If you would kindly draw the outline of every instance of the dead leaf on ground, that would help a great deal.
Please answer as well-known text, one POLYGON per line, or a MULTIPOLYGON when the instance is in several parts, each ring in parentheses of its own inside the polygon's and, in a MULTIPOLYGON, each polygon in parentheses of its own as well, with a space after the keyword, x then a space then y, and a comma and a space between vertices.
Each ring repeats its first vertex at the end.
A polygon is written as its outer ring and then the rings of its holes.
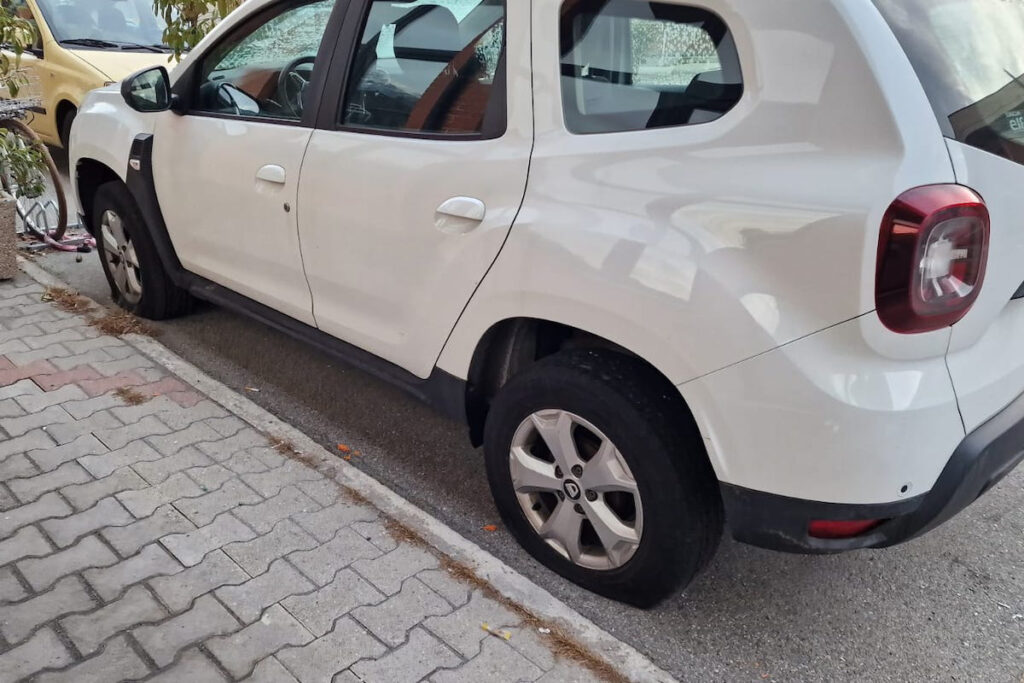
POLYGON ((153 397, 140 392, 131 387, 122 387, 115 390, 114 394, 128 405, 135 406, 148 402, 153 397))
POLYGON ((497 525, 491 524, 487 524, 489 525, 484 525, 482 528, 483 530, 489 532, 493 532, 497 531, 497 525))
POLYGON ((92 310, 92 303, 87 299, 78 293, 68 289, 60 287, 48 287, 44 292, 41 299, 44 302, 53 303, 59 308, 67 312, 76 313, 83 313, 92 310))
POLYGON ((155 336, 155 330, 138 317, 126 311, 112 311, 101 317, 93 319, 90 324, 102 333, 113 336, 118 337, 128 334, 140 334, 150 336, 155 336))

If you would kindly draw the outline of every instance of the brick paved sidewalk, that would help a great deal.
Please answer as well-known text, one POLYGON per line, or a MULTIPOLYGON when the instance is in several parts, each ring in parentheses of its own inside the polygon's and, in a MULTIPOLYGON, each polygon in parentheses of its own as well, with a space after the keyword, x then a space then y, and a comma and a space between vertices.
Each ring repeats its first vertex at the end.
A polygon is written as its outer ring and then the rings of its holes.
POLYGON ((0 681, 110 681, 126 679, 197 682, 230 680, 289 681, 577 681, 594 680, 596 676, 573 661, 552 655, 552 638, 471 584, 456 580, 435 552, 400 534, 391 534, 382 515, 283 447, 272 448, 265 434, 192 388, 123 340, 98 333, 84 318, 42 301, 44 289, 23 275, 0 289, 0 681), (511 637, 498 637, 483 630, 484 624, 511 637))

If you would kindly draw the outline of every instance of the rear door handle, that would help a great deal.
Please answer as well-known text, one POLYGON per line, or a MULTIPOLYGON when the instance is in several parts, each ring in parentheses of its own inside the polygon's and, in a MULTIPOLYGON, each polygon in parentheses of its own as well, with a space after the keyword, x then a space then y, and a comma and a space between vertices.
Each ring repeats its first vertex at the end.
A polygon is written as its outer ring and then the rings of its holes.
POLYGON ((265 165, 258 170, 256 174, 256 179, 275 184, 280 184, 282 185, 286 183, 286 173, 284 168, 278 165, 271 165, 265 165))
POLYGON ((437 213, 445 215, 477 222, 482 222, 486 215, 486 205, 481 200, 474 198, 462 196, 457 196, 447 200, 437 208, 437 213))

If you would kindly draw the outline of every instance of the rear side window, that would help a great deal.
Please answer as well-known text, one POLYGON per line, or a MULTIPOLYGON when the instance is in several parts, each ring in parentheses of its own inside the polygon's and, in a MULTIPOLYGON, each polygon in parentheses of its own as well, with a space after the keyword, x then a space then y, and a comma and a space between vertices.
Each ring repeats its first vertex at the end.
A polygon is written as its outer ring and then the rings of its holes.
POLYGON ((916 70, 946 135, 964 143, 1024 164, 1024 0, 874 0, 877 6, 892 28, 916 70))
POLYGON ((716 120, 734 107, 742 95, 743 85, 736 47, 729 29, 717 15, 702 9, 680 5, 636 0, 567 0, 562 6, 560 24, 561 80, 565 124, 570 131, 578 134, 616 132, 698 124, 716 120))

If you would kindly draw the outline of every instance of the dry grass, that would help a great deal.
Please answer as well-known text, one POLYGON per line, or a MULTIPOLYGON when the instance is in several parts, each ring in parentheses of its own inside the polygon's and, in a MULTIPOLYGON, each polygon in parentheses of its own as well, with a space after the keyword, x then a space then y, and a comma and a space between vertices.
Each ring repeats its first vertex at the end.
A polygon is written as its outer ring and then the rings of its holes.
POLYGON ((100 317, 95 318, 90 321, 91 325, 102 333, 112 336, 119 337, 128 334, 138 334, 150 336, 155 336, 155 330, 139 318, 126 311, 111 311, 100 317))
POLYGON ((76 292, 60 287, 50 287, 45 290, 42 299, 45 302, 52 302, 59 308, 68 312, 81 314, 91 311, 93 308, 92 302, 87 299, 76 292))
POLYGON ((268 436, 268 441, 271 447, 277 452, 283 456, 293 459, 298 460, 303 463, 309 465, 308 458, 304 458, 301 453, 290 441, 274 436, 268 436))
POLYGON ((131 387, 122 387, 115 390, 114 394, 128 405, 133 406, 141 405, 151 400, 152 396, 145 395, 131 387))

